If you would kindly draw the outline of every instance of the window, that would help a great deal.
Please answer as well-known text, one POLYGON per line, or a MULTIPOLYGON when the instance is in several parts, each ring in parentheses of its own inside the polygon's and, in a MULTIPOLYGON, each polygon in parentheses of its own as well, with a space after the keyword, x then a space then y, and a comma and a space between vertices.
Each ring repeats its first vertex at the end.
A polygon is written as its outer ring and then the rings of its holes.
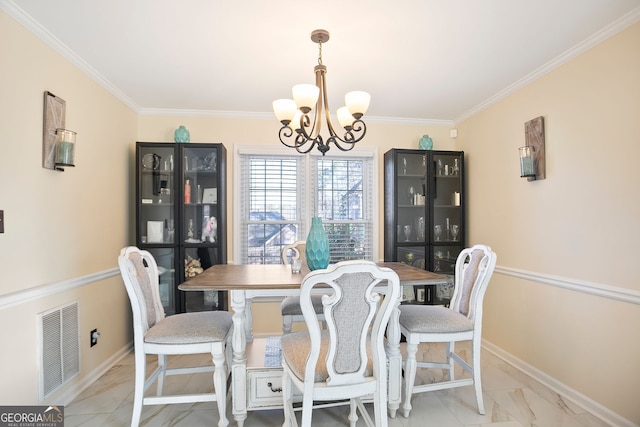
POLYGON ((270 154, 261 154, 259 150, 243 148, 237 151, 236 166, 235 193, 238 199, 239 219, 236 223, 236 260, 240 263, 281 263, 280 254, 283 246, 306 238, 311 217, 318 216, 322 218, 325 230, 329 238, 332 263, 348 259, 373 259, 375 237, 374 222, 374 158, 372 150, 342 156, 338 154, 327 157, 311 155, 289 154, 277 156, 270 154))
POLYGON ((313 208, 313 216, 322 217, 325 230, 329 238, 331 263, 349 259, 373 259, 371 235, 372 236, 371 206, 366 205, 370 202, 371 191, 367 191, 372 183, 370 159, 360 158, 339 159, 322 157, 313 159, 311 166, 311 176, 315 178, 310 180, 312 188, 313 208))

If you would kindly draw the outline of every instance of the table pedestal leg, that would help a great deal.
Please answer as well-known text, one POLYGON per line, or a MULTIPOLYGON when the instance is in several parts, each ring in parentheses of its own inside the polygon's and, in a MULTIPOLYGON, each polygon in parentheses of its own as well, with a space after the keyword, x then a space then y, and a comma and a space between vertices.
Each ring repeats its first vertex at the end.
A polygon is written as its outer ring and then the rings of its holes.
POLYGON ((234 312, 233 317, 233 329, 232 344, 233 354, 231 363, 232 383, 232 413, 239 427, 242 427, 247 416, 246 365, 246 349, 245 312, 246 304, 245 291, 241 290, 231 290, 231 306, 234 312))
POLYGON ((387 330, 387 354, 389 370, 388 389, 388 402, 389 416, 394 419, 400 405, 401 399, 402 365, 402 357, 400 351, 400 338, 399 319, 400 311, 398 302, 391 315, 387 330))

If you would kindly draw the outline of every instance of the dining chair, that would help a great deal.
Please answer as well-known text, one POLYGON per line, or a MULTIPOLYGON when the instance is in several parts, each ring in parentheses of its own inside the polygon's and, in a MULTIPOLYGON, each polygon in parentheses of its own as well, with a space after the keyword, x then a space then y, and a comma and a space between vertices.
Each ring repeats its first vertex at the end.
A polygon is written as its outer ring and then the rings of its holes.
POLYGON ((283 376, 282 386, 285 419, 284 426, 298 426, 292 400, 294 387, 302 393, 302 426, 311 426, 313 408, 350 404, 349 422, 352 427, 356 425, 358 409, 368 426, 387 426, 387 366, 384 344, 385 330, 400 294, 399 276, 391 269, 377 266, 374 262, 354 260, 340 262, 324 270, 312 271, 302 281, 300 298, 302 311, 308 331, 289 333, 281 337, 283 376), (317 315, 312 303, 312 293, 315 287, 328 287, 328 294, 323 295, 322 300, 327 329, 320 329, 317 315), (373 398, 375 424, 365 408, 362 401, 364 397, 373 398), (325 402, 318 405, 313 402, 325 402))
POLYGON ((226 413, 228 366, 231 346, 232 314, 225 311, 215 311, 184 313, 166 316, 160 299, 159 290, 158 267, 152 254, 147 251, 131 246, 122 249, 118 258, 119 267, 130 301, 133 312, 135 367, 134 403, 131 426, 139 426, 143 405, 160 405, 172 403, 187 403, 216 401, 219 415, 218 426, 223 427, 229 424, 226 413), (163 395, 163 387, 166 376, 198 373, 213 372, 213 392, 193 394, 163 395), (213 365, 178 368, 167 368, 167 356, 210 353, 213 361, 213 365), (148 355, 157 355, 159 365, 150 375, 146 376, 146 356, 148 355), (145 396, 145 392, 157 379, 157 396, 145 396))
POLYGON ((496 264, 496 255, 489 246, 479 244, 462 250, 457 258, 455 268, 454 290, 449 307, 430 305, 401 305, 399 318, 400 330, 406 339, 406 359, 404 363, 404 400, 402 404, 403 416, 408 417, 412 408, 411 403, 412 394, 464 386, 474 385, 479 414, 485 414, 482 392, 480 360, 483 305, 483 298, 496 264), (419 343, 446 343, 446 362, 417 361, 416 355, 419 343), (448 380, 418 385, 415 385, 417 367, 424 368, 438 368, 448 370, 448 380), (460 341, 471 341, 471 354, 466 359, 455 351, 455 343, 460 341), (456 379, 454 372, 455 361, 472 377, 456 379))
MULTIPOLYGON (((289 296, 284 299, 281 304, 281 312, 283 320, 283 334, 291 333, 293 322, 304 322, 304 318, 300 306, 300 296, 289 296)), ((305 250, 306 246, 306 241, 297 241, 294 243, 283 246, 281 253, 282 263, 286 265, 290 264, 295 260, 301 260, 303 267, 303 271, 307 270, 305 250)), ((319 319, 325 327, 321 295, 315 294, 312 297, 313 306, 319 319)))

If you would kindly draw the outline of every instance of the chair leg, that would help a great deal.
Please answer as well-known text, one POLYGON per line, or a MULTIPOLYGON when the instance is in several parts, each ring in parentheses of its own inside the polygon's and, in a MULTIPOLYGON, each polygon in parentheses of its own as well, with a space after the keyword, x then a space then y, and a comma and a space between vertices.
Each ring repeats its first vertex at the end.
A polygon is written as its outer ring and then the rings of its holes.
MULTIPOLYGON (((387 398, 387 390, 384 386, 378 388, 374 395, 374 405, 375 427, 388 427, 387 406, 388 401, 387 398)), ((386 378, 381 381, 381 384, 387 384, 386 378)))
POLYGON ((160 370, 160 374, 158 378, 157 387, 157 396, 163 395, 164 381, 166 376, 167 362, 167 356, 163 354, 157 354, 158 365, 160 370))
POLYGON ((283 427, 288 427, 297 426, 297 421, 293 410, 292 395, 292 384, 287 372, 283 372, 282 385, 284 420, 283 427))
POLYGON ((227 396, 226 381, 227 375, 225 355, 225 347, 224 343, 218 343, 212 354, 212 359, 215 367, 213 375, 214 388, 219 416, 218 427, 224 427, 228 426, 229 422, 226 415, 226 400, 227 396))
POLYGON ((405 387, 404 388, 404 402, 402 403, 403 415, 406 419, 408 417, 412 408, 411 401, 416 374, 417 366, 416 355, 418 347, 418 343, 410 343, 408 342, 406 347, 407 355, 405 363, 404 374, 405 387))
POLYGON ((351 400, 350 398, 350 412, 348 418, 348 419, 350 423, 350 427, 356 427, 357 422, 358 418, 357 411, 357 407, 358 407, 356 398, 352 398, 351 400))
POLYGON ((284 316, 283 317, 283 334, 287 334, 291 332, 292 330, 292 320, 290 316, 286 315, 284 316))
POLYGON ((454 381, 455 379, 455 361, 452 357, 452 355, 455 351, 455 342, 447 342, 446 345, 446 361, 449 365, 449 381, 454 381))
POLYGON ((313 398, 311 393, 303 393, 302 415, 302 419, 301 426, 304 427, 311 427, 312 425, 313 398))
POLYGON ((134 397, 134 401, 131 425, 133 427, 138 427, 140 421, 145 389, 146 361, 146 355, 141 351, 136 351, 134 356, 135 360, 135 374, 134 397))
POLYGON ((473 371, 474 385, 479 414, 484 415, 485 411, 483 400, 482 388, 480 360, 480 354, 481 350, 480 341, 477 337, 474 337, 472 344, 472 355, 471 353, 473 371))

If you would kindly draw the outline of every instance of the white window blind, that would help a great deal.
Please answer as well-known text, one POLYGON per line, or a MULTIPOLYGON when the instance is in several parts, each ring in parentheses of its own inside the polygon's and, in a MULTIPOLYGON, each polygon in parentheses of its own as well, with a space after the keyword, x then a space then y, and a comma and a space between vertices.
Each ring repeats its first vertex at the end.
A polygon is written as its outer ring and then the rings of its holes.
POLYGON ((240 159, 240 168, 241 184, 240 189, 241 231, 241 264, 269 264, 281 262, 280 253, 283 246, 294 242, 304 234, 304 180, 301 175, 303 171, 301 157, 277 157, 261 155, 241 154, 240 159))
POLYGON ((239 199, 240 221, 236 221, 239 233, 239 262, 244 264, 259 263, 279 263, 282 246, 306 238, 311 217, 320 216, 329 239, 332 263, 349 259, 374 259, 374 156, 370 154, 323 157, 312 155, 304 156, 297 154, 290 156, 284 155, 262 154, 257 150, 238 150, 236 194, 239 199))
POLYGON ((368 157, 317 157, 312 161, 310 186, 312 195, 313 216, 318 216, 322 218, 325 230, 329 238, 331 263, 352 259, 364 259, 373 260, 373 187, 372 158, 368 157))

